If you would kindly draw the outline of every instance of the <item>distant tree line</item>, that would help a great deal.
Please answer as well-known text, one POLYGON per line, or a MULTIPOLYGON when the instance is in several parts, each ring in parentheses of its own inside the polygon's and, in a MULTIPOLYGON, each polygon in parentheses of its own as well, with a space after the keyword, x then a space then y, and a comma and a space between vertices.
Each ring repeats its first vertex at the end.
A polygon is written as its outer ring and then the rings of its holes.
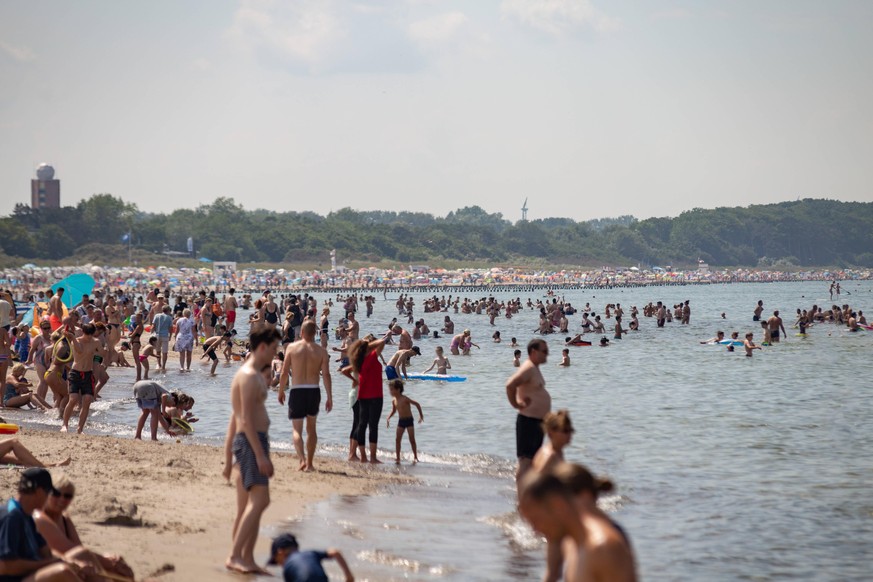
POLYGON ((230 198, 219 198, 210 204, 165 214, 148 213, 110 194, 97 194, 73 207, 38 210, 19 204, 11 215, 0 219, 0 247, 5 255, 19 258, 63 260, 91 244, 122 245, 128 232, 136 249, 150 251, 185 251, 187 238, 192 236, 201 257, 242 262, 323 262, 332 248, 347 260, 439 264, 441 260, 463 260, 518 264, 534 259, 555 264, 590 265, 689 265, 701 259, 715 266, 765 267, 775 264, 803 266, 873 266, 873 203, 853 203, 815 199, 739 208, 693 209, 673 218, 637 220, 630 216, 579 222, 564 217, 512 222, 474 205, 456 210, 443 217, 418 212, 362 211, 344 208, 324 216, 311 212, 248 211, 230 198))

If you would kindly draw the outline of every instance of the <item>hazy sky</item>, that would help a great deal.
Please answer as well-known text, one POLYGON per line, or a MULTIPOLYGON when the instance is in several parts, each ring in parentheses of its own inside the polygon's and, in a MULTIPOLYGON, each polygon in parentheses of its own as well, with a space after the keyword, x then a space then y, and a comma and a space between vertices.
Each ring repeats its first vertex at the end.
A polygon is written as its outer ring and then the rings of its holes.
POLYGON ((815 197, 873 201, 873 1, 742 1, 568 0, 438 1, 151 0, 147 2, 6 0, 0 3, 0 213, 8 214, 16 202, 29 203, 29 181, 38 162, 55 165, 65 206, 96 193, 109 192, 153 212, 208 203, 218 196, 231 196, 246 207, 325 212, 341 208, 425 211, 439 215, 472 203, 516 221, 526 196, 531 218, 562 216, 583 219, 630 214, 640 217, 672 215, 694 207, 734 206, 815 197))

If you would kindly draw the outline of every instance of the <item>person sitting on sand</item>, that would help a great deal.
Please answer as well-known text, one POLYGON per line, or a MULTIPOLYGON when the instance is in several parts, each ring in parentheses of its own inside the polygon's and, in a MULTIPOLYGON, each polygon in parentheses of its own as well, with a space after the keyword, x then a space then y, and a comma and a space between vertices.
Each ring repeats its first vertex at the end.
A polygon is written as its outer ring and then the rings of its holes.
POLYGON ((48 470, 41 468, 29 468, 22 473, 17 488, 18 496, 0 505, 0 547, 3 551, 0 561, 0 570, 6 580, 17 580, 47 582, 78 582, 97 572, 92 565, 78 560, 75 551, 64 555, 60 561, 55 557, 45 540, 38 532, 32 517, 34 510, 42 508, 53 488, 52 477, 48 470))
MULTIPOLYGON (((36 458, 17 438, 10 438, 0 442, 0 464, 5 465, 12 465, 28 467, 53 467, 66 466, 71 463, 71 458, 68 457, 62 461, 54 463, 45 463, 36 458)), ((2 418, 0 422, 5 422, 2 418)))
POLYGON ((282 565, 284 582, 320 582, 329 580, 320 563, 326 559, 334 559, 342 571, 346 582, 354 582, 354 577, 348 565, 340 551, 332 548, 323 552, 315 551, 300 551, 296 538, 291 534, 281 534, 272 540, 270 558, 266 565, 282 565))
POLYGON ((19 408, 26 405, 30 408, 37 406, 43 410, 47 410, 53 407, 29 389, 33 384, 25 379, 26 367, 21 363, 17 363, 12 367, 12 371, 7 377, 2 400, 4 407, 11 408, 19 408))
POLYGON ((122 341, 120 345, 118 350, 115 350, 115 356, 111 359, 113 359, 112 363, 119 367, 133 367, 133 365, 126 359, 125 352, 132 350, 128 341, 122 341))
POLYGON ((115 555, 102 555, 84 548, 76 528, 67 511, 75 495, 75 486, 66 475, 62 475, 54 481, 54 486, 44 506, 35 510, 33 515, 37 530, 54 554, 65 554, 75 549, 79 559, 90 563, 97 572, 133 579, 134 573, 122 557, 115 555))

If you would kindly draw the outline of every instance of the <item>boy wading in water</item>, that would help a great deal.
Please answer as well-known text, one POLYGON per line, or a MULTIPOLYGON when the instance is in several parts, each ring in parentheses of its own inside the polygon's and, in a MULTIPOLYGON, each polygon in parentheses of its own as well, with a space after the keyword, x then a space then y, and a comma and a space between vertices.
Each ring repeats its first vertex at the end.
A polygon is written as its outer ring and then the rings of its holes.
POLYGON ((276 328, 270 325, 254 325, 250 334, 251 355, 236 374, 231 385, 232 412, 225 443, 226 462, 223 474, 226 479, 230 479, 233 465, 232 454, 237 466, 236 482, 238 507, 233 529, 233 547, 225 565, 227 569, 242 573, 267 574, 256 563, 252 554, 258 535, 261 516, 269 504, 269 480, 273 475, 273 466, 269 457, 268 431, 270 421, 264 404, 269 390, 263 371, 269 368, 278 347, 280 336, 276 328))
POLYGON ((393 401, 392 410, 386 421, 386 426, 390 428, 390 419, 396 412, 399 418, 396 433, 396 464, 400 464, 400 456, 402 436, 404 431, 408 431, 408 435, 414 458, 414 463, 418 463, 417 450, 414 428, 414 418, 411 409, 413 405, 417 408, 419 415, 419 423, 423 422, 423 413, 420 404, 404 395, 404 384, 400 379, 390 381, 389 388, 393 401))

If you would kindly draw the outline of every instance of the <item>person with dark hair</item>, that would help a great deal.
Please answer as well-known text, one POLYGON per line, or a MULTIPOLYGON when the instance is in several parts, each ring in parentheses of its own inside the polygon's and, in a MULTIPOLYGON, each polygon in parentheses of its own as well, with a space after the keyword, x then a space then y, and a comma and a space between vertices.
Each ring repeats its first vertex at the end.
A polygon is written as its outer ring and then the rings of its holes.
POLYGON ((300 551, 296 537, 291 534, 282 534, 273 539, 268 565, 282 565, 284 582, 327 582, 328 578, 321 564, 324 559, 334 559, 344 574, 346 582, 354 582, 354 577, 348 565, 340 551, 332 548, 322 552, 318 551, 300 551))
POLYGON ((370 455, 369 462, 374 463, 380 463, 376 456, 378 437, 378 430, 383 404, 383 386, 382 365, 380 361, 380 357, 385 345, 385 338, 378 340, 357 340, 349 347, 349 354, 350 364, 358 379, 358 391, 357 400, 359 407, 359 419, 355 437, 359 450, 361 462, 367 462, 367 456, 365 446, 365 438, 369 427, 369 443, 370 455))
MULTIPOLYGON (((635 582, 637 578, 633 556, 625 539, 607 516, 589 504, 579 502, 570 487, 553 472, 529 472, 519 483, 519 511, 523 518, 528 521, 534 530, 545 536, 552 550, 560 548, 560 557, 565 565, 563 579, 568 582, 586 582, 594 580, 612 582, 635 582)), ((560 563, 551 562, 545 580, 555 580, 559 579, 560 563)), ((611 485, 592 478, 590 487, 598 491, 611 489, 611 485)))
POLYGON ((37 530, 32 514, 35 510, 43 507, 50 493, 54 490, 51 474, 45 468, 29 468, 22 473, 18 486, 18 496, 0 505, 0 579, 6 581, 77 582, 95 573, 95 569, 89 564, 78 561, 75 553, 67 554, 64 560, 54 557, 46 541, 37 530))
POLYGON ((236 572, 262 574, 267 573, 255 563, 253 553, 258 534, 261 517, 269 504, 269 480, 273 475, 273 466, 269 456, 269 444, 268 431, 270 422, 265 403, 269 390, 263 371, 269 368, 277 349, 280 337, 278 330, 273 325, 259 324, 252 327, 249 338, 251 353, 234 377, 231 387, 232 414, 229 422, 225 444, 225 467, 222 475, 229 480, 234 466, 238 467, 236 482, 238 506, 234 524, 232 550, 225 564, 226 568, 236 572))
POLYGON ((545 386, 545 381, 538 366, 545 363, 549 352, 547 343, 542 338, 535 338, 528 343, 527 350, 528 358, 508 380, 506 386, 507 397, 510 403, 518 412, 516 422, 516 455, 518 459, 518 467, 516 476, 517 482, 530 467, 533 458, 543 443, 544 435, 541 422, 551 408, 551 397, 545 386))
POLYGON ((35 510, 34 515, 37 530, 45 539, 48 545, 55 554, 67 554, 75 551, 78 559, 90 563, 95 569, 106 573, 109 580, 134 579, 134 574, 123 558, 117 555, 97 553, 84 548, 75 525, 68 511, 75 496, 75 485, 66 475, 62 474, 54 483, 52 491, 44 506, 35 510))
POLYGON ((91 404, 94 397, 94 366, 95 356, 100 356, 102 345, 94 336, 96 329, 93 323, 82 324, 82 336, 77 339, 69 328, 63 333, 72 347, 73 362, 69 377, 70 397, 63 414, 63 423, 60 432, 67 432, 70 418, 78 404, 80 408, 77 432, 82 433, 87 420, 91 404))

